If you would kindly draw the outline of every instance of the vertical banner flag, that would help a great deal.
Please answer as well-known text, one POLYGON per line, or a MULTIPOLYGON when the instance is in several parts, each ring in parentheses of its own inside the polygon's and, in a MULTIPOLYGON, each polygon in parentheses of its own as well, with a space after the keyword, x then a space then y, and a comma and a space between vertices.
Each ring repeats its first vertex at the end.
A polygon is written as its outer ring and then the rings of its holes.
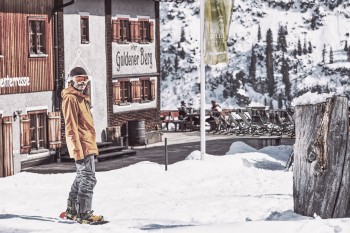
POLYGON ((214 65, 220 63, 227 63, 228 61, 227 41, 228 37, 232 14, 234 4, 234 0, 204 0, 205 13, 204 22, 204 38, 205 42, 204 55, 205 64, 214 65))

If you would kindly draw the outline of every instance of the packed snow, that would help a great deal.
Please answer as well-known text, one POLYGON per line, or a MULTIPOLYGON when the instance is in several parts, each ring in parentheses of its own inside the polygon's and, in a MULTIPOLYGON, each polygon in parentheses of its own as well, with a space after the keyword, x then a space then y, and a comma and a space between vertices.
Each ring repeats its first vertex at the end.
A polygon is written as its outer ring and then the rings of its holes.
POLYGON ((69 232, 73 233, 104 232, 139 233, 143 232, 220 233, 232 232, 249 233, 255 232, 264 233, 304 233, 315 232, 319 233, 350 232, 350 219, 320 219, 315 212, 315 217, 305 217, 293 212, 293 196, 292 189, 293 175, 291 171, 285 171, 284 166, 291 151, 291 146, 272 146, 257 150, 241 142, 234 142, 225 156, 206 155, 204 160, 200 160, 200 151, 194 151, 184 160, 168 166, 168 171, 164 170, 164 165, 148 162, 143 162, 121 169, 105 172, 97 172, 98 183, 95 189, 93 208, 97 214, 103 214, 110 222, 104 225, 96 226, 83 225, 58 219, 59 213, 65 209, 67 195, 75 173, 45 175, 22 172, 13 176, 0 179, 0 232, 9 233, 69 232))

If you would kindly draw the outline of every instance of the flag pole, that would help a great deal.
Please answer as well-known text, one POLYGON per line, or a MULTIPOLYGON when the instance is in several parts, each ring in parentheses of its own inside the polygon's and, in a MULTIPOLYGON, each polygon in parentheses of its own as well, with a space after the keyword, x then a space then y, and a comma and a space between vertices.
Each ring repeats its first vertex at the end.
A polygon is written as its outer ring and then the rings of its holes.
POLYGON ((205 155, 206 151, 205 128, 205 105, 206 107, 205 100, 205 74, 204 53, 204 8, 205 0, 200 0, 200 127, 200 138, 201 144, 200 148, 201 150, 201 160, 204 160, 205 155))

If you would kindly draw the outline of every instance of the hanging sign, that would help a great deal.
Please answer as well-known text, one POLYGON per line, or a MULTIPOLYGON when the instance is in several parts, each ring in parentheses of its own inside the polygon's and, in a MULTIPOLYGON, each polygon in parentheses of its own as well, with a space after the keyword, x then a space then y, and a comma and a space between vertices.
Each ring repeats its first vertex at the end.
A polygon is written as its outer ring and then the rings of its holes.
POLYGON ((204 6, 205 10, 204 21, 204 60, 205 64, 214 65, 220 63, 228 63, 228 53, 227 42, 231 20, 233 7, 234 5, 234 0, 204 0, 204 6))

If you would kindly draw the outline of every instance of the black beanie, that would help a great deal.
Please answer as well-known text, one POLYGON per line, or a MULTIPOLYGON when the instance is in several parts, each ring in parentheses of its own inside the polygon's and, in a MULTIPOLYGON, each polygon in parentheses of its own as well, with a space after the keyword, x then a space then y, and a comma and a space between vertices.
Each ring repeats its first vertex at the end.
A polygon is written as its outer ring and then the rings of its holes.
POLYGON ((87 74, 85 70, 83 68, 79 67, 75 67, 75 68, 71 70, 70 75, 70 77, 79 76, 87 76, 87 74))

